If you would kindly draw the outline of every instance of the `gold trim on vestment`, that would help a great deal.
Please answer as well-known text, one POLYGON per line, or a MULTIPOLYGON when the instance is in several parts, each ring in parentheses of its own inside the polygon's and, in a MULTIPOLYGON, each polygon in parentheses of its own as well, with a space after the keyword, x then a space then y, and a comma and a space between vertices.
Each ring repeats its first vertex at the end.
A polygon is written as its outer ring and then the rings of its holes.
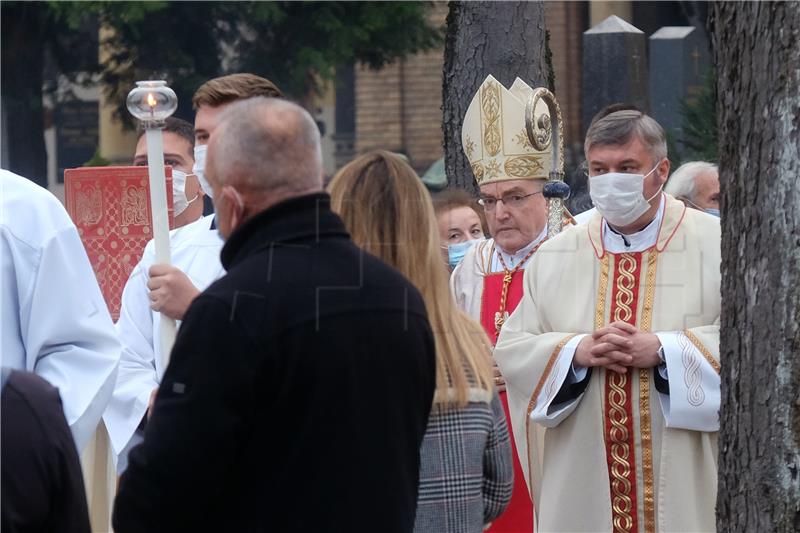
POLYGON ((706 348, 697 336, 688 329, 683 332, 686 336, 695 346, 702 354, 706 359, 715 371, 719 374, 721 370, 720 363, 716 360, 714 358, 710 351, 706 348))
MULTIPOLYGON (((610 389, 607 395, 608 413, 610 427, 607 434, 607 444, 611 459, 609 467, 612 503, 612 524, 615 532, 631 532, 634 523, 633 514, 638 513, 638 509, 634 509, 631 495, 635 489, 629 478, 633 471, 635 480, 635 454, 631 449, 628 441, 632 436, 629 432, 627 425, 629 421, 627 407, 629 400, 626 390, 630 373, 622 374, 606 370, 605 375, 610 389)), ((624 321, 629 323, 633 317, 634 290, 638 280, 636 274, 638 263, 635 257, 630 254, 620 254, 616 263, 614 281, 616 288, 614 311, 611 321, 624 321)))
POLYGON ((613 521, 614 531, 630 532, 633 525, 632 513, 638 512, 632 506, 630 495, 633 487, 628 479, 632 471, 631 452, 628 442, 629 434, 627 426, 628 416, 625 406, 628 400, 625 388, 627 382, 628 374, 622 374, 607 370, 606 376, 610 386, 610 392, 607 399, 609 408, 608 414, 611 427, 608 433, 612 463, 610 467, 612 478, 611 482, 612 494, 612 507, 614 511, 613 521))
POLYGON ((550 357, 543 373, 531 397, 530 398, 526 414, 525 425, 526 440, 528 455, 529 493, 533 501, 533 491, 532 487, 534 486, 532 468, 531 464, 532 460, 530 452, 531 448, 530 437, 530 415, 536 406, 536 401, 546 380, 562 349, 576 334, 571 334, 561 340, 552 353, 550 357))
POLYGON ((629 322, 633 316, 633 311, 631 307, 634 299, 634 289, 637 282, 635 275, 637 263, 634 257, 629 254, 622 254, 617 265, 617 275, 615 275, 615 283, 617 283, 617 293, 615 299, 616 306, 613 321, 622 321, 629 322))
MULTIPOLYGON (((655 532, 655 503, 651 420, 650 405, 650 369, 640 369, 639 373, 640 391, 640 433, 642 453, 644 529, 646 533, 655 532)), ((654 296, 656 285, 656 277, 658 253, 656 249, 650 249, 647 258, 647 268, 644 298, 640 326, 641 331, 651 332, 654 296)))
POLYGON ((527 413, 529 415, 536 406, 536 401, 547 379, 550 374, 559 354, 563 348, 576 334, 570 334, 563 338, 556 347, 552 353, 547 363, 543 373, 529 401, 529 405, 527 413))
POLYGON ((606 254, 601 260, 601 268, 598 289, 595 317, 595 329, 599 329, 604 326, 605 310, 607 296, 608 282, 610 266, 610 255, 606 254))

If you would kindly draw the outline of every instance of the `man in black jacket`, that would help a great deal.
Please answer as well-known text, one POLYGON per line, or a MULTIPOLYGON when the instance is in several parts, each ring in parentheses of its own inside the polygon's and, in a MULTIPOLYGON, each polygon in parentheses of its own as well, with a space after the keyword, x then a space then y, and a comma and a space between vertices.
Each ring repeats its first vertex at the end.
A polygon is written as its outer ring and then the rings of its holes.
POLYGON ((435 387, 434 341, 420 294, 400 274, 354 246, 322 190, 322 166, 317 126, 301 107, 279 99, 256 98, 233 104, 209 142, 206 171, 213 193, 219 231, 226 240, 221 257, 228 274, 212 285, 192 303, 182 324, 145 433, 144 443, 131 452, 129 467, 122 479, 114 513, 116 533, 172 531, 289 532, 410 532, 413 528, 418 480, 419 454, 435 387))

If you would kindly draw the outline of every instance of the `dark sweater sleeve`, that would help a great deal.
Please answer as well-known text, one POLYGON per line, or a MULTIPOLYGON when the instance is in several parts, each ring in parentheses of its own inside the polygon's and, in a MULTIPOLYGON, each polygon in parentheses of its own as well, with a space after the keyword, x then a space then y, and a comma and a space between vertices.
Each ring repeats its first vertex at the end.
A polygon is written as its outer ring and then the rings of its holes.
POLYGON ((114 508, 113 525, 116 533, 205 530, 214 526, 204 521, 204 511, 217 505, 232 481, 226 477, 234 463, 241 458, 239 447, 249 429, 254 397, 252 370, 247 363, 248 355, 254 352, 253 343, 231 318, 229 305, 212 297, 200 295, 190 307, 180 329, 155 401, 152 414, 145 429, 144 442, 130 451, 128 468, 122 477, 114 508))

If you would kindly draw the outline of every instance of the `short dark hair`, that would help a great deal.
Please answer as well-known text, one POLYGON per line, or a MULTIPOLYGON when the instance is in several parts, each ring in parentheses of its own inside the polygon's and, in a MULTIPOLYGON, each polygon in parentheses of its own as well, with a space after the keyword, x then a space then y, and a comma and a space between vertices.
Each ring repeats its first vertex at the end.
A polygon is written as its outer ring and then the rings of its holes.
POLYGON ((651 117, 637 109, 624 108, 626 109, 616 110, 593 121, 589 126, 584 144, 584 154, 588 157, 588 153, 593 146, 624 145, 635 137, 641 140, 653 158, 654 164, 667 157, 668 150, 665 132, 660 124, 651 117))
MULTIPOLYGON (((162 130, 164 132, 173 133, 185 139, 189 144, 190 148, 189 153, 190 157, 194 158, 194 153, 195 139, 194 128, 192 124, 182 119, 175 117, 168 117, 162 130)), ((145 132, 145 129, 140 125, 138 129, 137 139, 140 139, 145 132)))
POLYGON ((610 104, 601 109, 592 119, 590 125, 607 116, 618 111, 622 111, 626 110, 642 112, 642 110, 632 103, 619 102, 610 104))
POLYGON ((200 106, 205 105, 216 107, 235 101, 260 96, 282 98, 283 94, 274 83, 267 79, 250 73, 238 73, 212 79, 200 86, 195 93, 192 99, 193 109, 197 110, 200 106))

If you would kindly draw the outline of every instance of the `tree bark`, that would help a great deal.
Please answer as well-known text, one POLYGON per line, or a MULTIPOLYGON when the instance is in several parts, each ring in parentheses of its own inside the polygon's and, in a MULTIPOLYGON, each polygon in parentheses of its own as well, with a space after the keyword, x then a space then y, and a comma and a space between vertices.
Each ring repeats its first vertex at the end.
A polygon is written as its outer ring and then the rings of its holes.
POLYGON ((517 76, 533 87, 550 85, 552 81, 552 68, 546 61, 546 45, 544 7, 542 1, 494 2, 472 2, 450 1, 446 25, 443 88, 443 120, 445 164, 449 187, 459 187, 471 191, 478 191, 472 171, 462 150, 461 131, 464 115, 477 89, 490 73, 508 88, 517 76))
POLYGON ((4 2, 2 8, 2 63, 0 76, 2 80, 2 102, 7 118, 8 160, 3 162, 4 167, 47 188, 47 156, 44 139, 44 114, 42 96, 45 35, 47 25, 46 4, 36 2, 4 2))
POLYGON ((722 312, 721 322, 722 386, 717 527, 720 532, 800 532, 800 178, 800 4, 792 2, 738 3, 718 2, 712 4, 712 34, 717 77, 722 203, 722 312))

